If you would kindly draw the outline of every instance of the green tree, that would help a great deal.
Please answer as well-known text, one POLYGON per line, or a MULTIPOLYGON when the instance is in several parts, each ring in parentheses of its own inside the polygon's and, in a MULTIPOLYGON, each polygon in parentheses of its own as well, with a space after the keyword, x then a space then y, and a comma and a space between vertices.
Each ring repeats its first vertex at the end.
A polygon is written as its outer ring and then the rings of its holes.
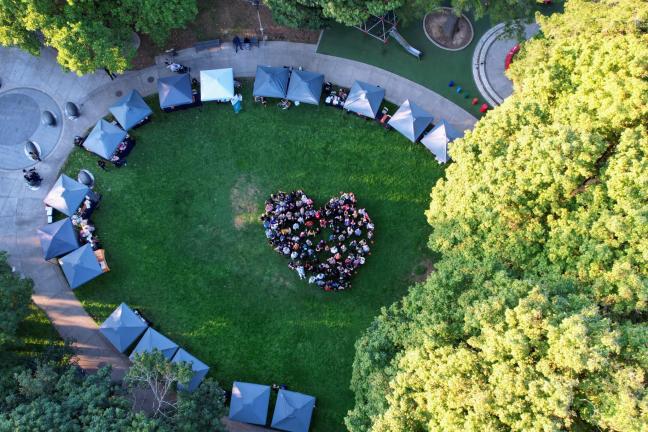
POLYGON ((147 418, 141 413, 134 414, 129 408, 129 402, 123 396, 119 387, 111 383, 109 368, 102 368, 96 374, 85 376, 74 366, 69 366, 60 370, 51 364, 39 364, 35 370, 25 369, 15 375, 15 391, 10 395, 11 406, 4 412, 0 414, 0 431, 7 431, 92 431, 96 432, 113 431, 157 431, 159 426, 156 420, 147 418))
POLYGON ((403 5, 403 0, 380 0, 358 1, 334 0, 335 1, 317 0, 265 0, 273 13, 273 18, 280 24, 292 27, 305 28, 321 28, 328 19, 350 26, 356 25, 364 21, 372 15, 382 15, 403 5))
POLYGON ((172 29, 183 28, 196 17, 198 11, 197 7, 196 0, 177 0, 161 3, 156 0, 121 0, 124 14, 132 17, 136 31, 149 35, 156 45, 161 46, 165 43, 172 29))
POLYGON ((29 311, 29 307, 33 285, 31 279, 22 278, 13 271, 7 260, 7 253, 0 251, 0 346, 4 345, 8 343, 15 342, 16 332, 19 324, 27 315, 29 311))
POLYGON ((225 392, 219 385, 217 381, 207 377, 201 384, 196 391, 192 393, 184 392, 179 393, 176 413, 172 420, 174 430, 181 432, 205 431, 224 432, 226 429, 220 420, 227 412, 225 405, 225 392))
POLYGON ((351 431, 474 430, 539 430, 584 429, 641 431, 648 422, 648 402, 646 383, 648 372, 648 210, 646 192, 648 185, 648 79, 648 5, 640 0, 602 1, 569 0, 564 14, 540 19, 541 36, 524 44, 510 71, 515 87, 514 94, 480 121, 473 131, 451 145, 450 153, 454 161, 432 191, 428 220, 434 229, 429 246, 443 257, 426 283, 414 286, 403 300, 383 310, 357 343, 352 382, 357 403, 345 420, 351 431))

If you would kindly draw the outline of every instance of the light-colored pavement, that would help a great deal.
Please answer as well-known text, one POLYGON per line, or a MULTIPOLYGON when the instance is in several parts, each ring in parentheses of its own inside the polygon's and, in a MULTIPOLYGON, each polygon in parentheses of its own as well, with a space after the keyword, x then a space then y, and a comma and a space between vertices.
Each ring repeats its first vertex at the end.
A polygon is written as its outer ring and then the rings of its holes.
MULTIPOLYGON (((10 89, 27 87, 42 91, 52 98, 62 113, 66 102, 71 101, 80 106, 81 116, 76 120, 63 119, 59 142, 36 167, 45 180, 38 191, 28 189, 23 180, 21 171, 0 170, 0 250, 9 251, 11 262, 19 272, 35 281, 34 302, 45 311, 63 338, 75 340, 76 359, 81 367, 91 372, 103 364, 113 364, 113 378, 120 379, 128 368, 128 359, 113 348, 97 330, 97 324, 85 311, 68 286, 57 265, 43 260, 36 232, 38 228, 47 222, 42 200, 53 183, 73 146, 73 136, 81 134, 96 122, 119 97, 132 89, 136 89, 144 95, 155 93, 158 77, 170 74, 163 66, 163 58, 157 59, 158 64, 142 70, 128 72, 111 81, 104 71, 82 77, 62 71, 56 62, 54 51, 46 47, 40 57, 34 57, 17 49, 0 48, 0 96, 10 89)), ((235 53, 229 43, 216 50, 198 53, 192 48, 180 51, 176 61, 190 66, 196 77, 198 70, 233 66, 235 76, 246 77, 253 76, 259 64, 278 66, 288 65, 324 73, 327 80, 348 87, 357 79, 376 84, 386 89, 386 99, 398 104, 409 98, 429 111, 436 118, 444 118, 459 130, 471 129, 476 120, 473 116, 444 98, 422 86, 379 68, 349 60, 316 53, 316 45, 282 42, 270 42, 252 50, 235 53)), ((99 184, 96 188, 101 191, 103 185, 99 184)))
MULTIPOLYGON (((496 106, 502 103, 504 99, 511 95, 513 91, 513 82, 505 75, 505 60, 508 53, 518 42, 516 39, 508 37, 505 33, 505 24, 501 23, 488 30, 478 41, 473 54, 473 76, 476 84, 481 94, 491 106, 496 106)), ((525 25, 525 38, 529 39, 539 32, 539 27, 537 23, 525 25)))

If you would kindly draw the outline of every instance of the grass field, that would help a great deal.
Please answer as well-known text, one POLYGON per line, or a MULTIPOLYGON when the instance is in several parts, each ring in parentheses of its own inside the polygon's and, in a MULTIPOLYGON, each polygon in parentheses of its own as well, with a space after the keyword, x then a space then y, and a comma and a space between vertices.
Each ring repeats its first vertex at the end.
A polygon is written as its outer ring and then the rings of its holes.
POLYGON ((244 82, 244 111, 236 116, 229 105, 213 104, 167 115, 156 111, 152 122, 132 132, 138 141, 124 168, 101 172, 96 167, 96 157, 79 150, 72 153, 64 171, 73 176, 84 166, 97 176, 97 189, 104 197, 94 219, 112 271, 75 291, 91 315, 101 322, 121 301, 141 309, 155 327, 212 367, 210 374, 228 387, 235 380, 265 383, 284 383, 291 389, 318 397, 311 431, 330 432, 343 429, 343 417, 354 402, 349 388, 355 341, 381 308, 401 298, 414 278, 421 275, 421 262, 430 259, 425 245, 430 230, 424 216, 432 187, 443 171, 424 147, 412 144, 398 134, 330 107, 299 106, 284 112, 272 105, 266 108, 251 104, 250 82, 244 82), (287 266, 287 261, 269 247, 258 219, 267 196, 274 191, 301 188, 321 203, 342 191, 355 191, 359 206, 366 207, 376 224, 376 242, 372 255, 353 280, 353 290, 328 294, 302 281, 287 266))

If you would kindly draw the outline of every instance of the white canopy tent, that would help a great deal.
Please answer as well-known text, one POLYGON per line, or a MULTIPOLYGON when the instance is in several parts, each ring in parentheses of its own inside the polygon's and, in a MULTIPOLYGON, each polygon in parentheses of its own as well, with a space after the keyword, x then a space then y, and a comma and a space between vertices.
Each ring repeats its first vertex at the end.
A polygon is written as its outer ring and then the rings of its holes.
POLYGON ((234 96, 234 83, 233 68, 226 68, 224 69, 220 69, 204 70, 200 71, 201 99, 203 101, 230 101, 234 96))

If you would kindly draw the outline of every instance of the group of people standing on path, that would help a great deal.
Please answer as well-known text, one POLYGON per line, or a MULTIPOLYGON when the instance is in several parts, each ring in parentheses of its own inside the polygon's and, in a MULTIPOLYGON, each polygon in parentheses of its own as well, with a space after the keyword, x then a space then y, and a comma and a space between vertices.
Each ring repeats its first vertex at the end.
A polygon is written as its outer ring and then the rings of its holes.
POLYGON ((297 272, 301 280, 308 278, 308 282, 314 284, 327 291, 345 290, 351 287, 350 279, 360 267, 365 264, 366 257, 371 254, 374 232, 374 226, 369 215, 365 209, 356 207, 356 196, 352 193, 340 193, 339 197, 332 198, 322 209, 315 209, 313 202, 301 189, 290 193, 280 192, 274 194, 266 201, 264 214, 260 217, 269 243, 279 253, 290 259, 289 267, 297 272), (324 229, 324 237, 318 240, 317 235, 324 229))

